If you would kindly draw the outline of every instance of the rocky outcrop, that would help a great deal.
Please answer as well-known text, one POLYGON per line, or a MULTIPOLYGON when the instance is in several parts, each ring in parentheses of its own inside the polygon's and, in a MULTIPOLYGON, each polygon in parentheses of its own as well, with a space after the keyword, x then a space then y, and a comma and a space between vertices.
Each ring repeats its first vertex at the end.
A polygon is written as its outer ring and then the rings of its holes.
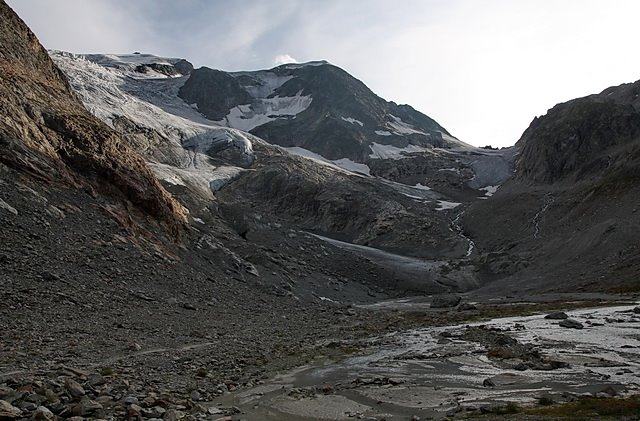
POLYGON ((374 141, 383 144, 391 144, 398 147, 405 147, 411 144, 427 146, 446 146, 441 133, 449 133, 432 119, 406 105, 399 106, 392 102, 388 102, 374 94, 366 85, 343 70, 330 64, 289 69, 285 66, 273 70, 277 73, 294 77, 273 93, 280 96, 310 95, 313 99, 309 107, 297 115, 295 119, 279 119, 254 128, 253 133, 271 142, 285 146, 300 146, 320 154, 330 159, 349 158, 361 162, 366 160, 371 151, 368 146, 374 141), (407 124, 414 128, 397 133, 388 126, 391 124, 407 124), (400 123, 394 117, 400 119, 400 123))
MULTIPOLYGON (((276 216, 283 219, 289 225, 352 243, 374 247, 402 255, 420 257, 438 258, 460 255, 466 248, 466 243, 449 229, 449 220, 440 212, 432 210, 436 205, 417 205, 414 199, 377 180, 334 170, 321 165, 311 164, 304 158, 270 152, 270 156, 263 152, 256 168, 244 173, 230 186, 216 193, 217 197, 230 208, 244 207, 249 212, 276 216)), ((243 224, 237 232, 245 232, 251 228, 243 224)))
POLYGON ((637 97, 632 93, 640 87, 640 81, 630 85, 624 85, 607 89, 603 93, 582 98, 556 105, 545 115, 535 119, 524 133, 518 143, 521 153, 516 166, 518 179, 529 182, 544 183, 552 183, 567 179, 572 182, 599 178, 620 167, 619 162, 624 160, 624 166, 628 166, 628 158, 630 153, 638 155, 640 148, 640 113, 637 107, 637 97))
POLYGON ((486 288, 500 289, 526 287, 532 291, 582 288, 589 291, 638 289, 634 280, 640 267, 640 252, 635 239, 640 233, 637 197, 640 185, 640 115, 637 94, 640 82, 606 89, 601 93, 556 105, 545 115, 534 120, 519 141, 515 176, 501 187, 491 200, 472 204, 466 213, 464 223, 479 249, 489 253, 485 267, 489 280, 503 279, 486 288), (513 271, 500 268, 505 257, 507 261, 524 263, 513 271))
POLYGON ((0 121, 0 161, 11 167, 48 181, 64 181, 70 185, 83 186, 134 205, 145 215, 150 215, 166 224, 173 232, 177 231, 184 218, 184 210, 157 182, 143 159, 128 146, 116 132, 93 116, 85 109, 72 91, 65 77, 52 61, 35 36, 24 23, 4 2, 0 2, 0 113, 4 117, 0 121))
POLYGON ((431 308, 443 308, 456 307, 461 301, 461 297, 456 294, 445 294, 441 295, 437 295, 433 297, 431 304, 431 308))
POLYGON ((179 96, 188 103, 197 105, 199 111, 208 118, 212 120, 220 120, 224 118, 232 107, 251 102, 251 96, 242 88, 237 80, 226 72, 203 67, 192 71, 189 78, 179 90, 179 96))

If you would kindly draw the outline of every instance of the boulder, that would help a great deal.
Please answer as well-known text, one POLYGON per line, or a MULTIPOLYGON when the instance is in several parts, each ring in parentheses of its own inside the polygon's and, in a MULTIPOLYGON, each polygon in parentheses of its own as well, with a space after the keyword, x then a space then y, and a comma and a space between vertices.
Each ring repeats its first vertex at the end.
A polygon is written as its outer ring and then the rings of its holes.
POLYGON ((4 401, 5 400, 0 400, 0 420, 11 420, 17 418, 21 416, 22 412, 19 408, 15 407, 8 402, 4 401))
POLYGON ((170 409, 165 412, 165 413, 163 417, 163 420, 168 421, 178 421, 184 417, 185 415, 184 413, 175 409, 170 409))
POLYGON ((80 384, 75 381, 71 379, 67 379, 65 383, 65 386, 67 390, 73 398, 79 398, 85 395, 85 393, 86 393, 84 389, 80 384))
POLYGON ((80 402, 73 407, 71 411, 72 415, 77 416, 86 417, 94 413, 94 412, 102 410, 103 406, 98 402, 92 400, 86 397, 84 397, 80 402))
POLYGON ((573 319, 564 319, 566 320, 562 320, 559 324, 559 326, 567 328, 579 329, 583 329, 583 324, 573 319))
POLYGON ((441 295, 437 295, 433 297, 431 304, 431 308, 449 308, 457 306, 461 302, 461 297, 456 294, 443 294, 441 295))
POLYGON ((490 378, 485 378, 487 379, 484 379, 482 384, 484 388, 485 387, 495 387, 496 385, 494 381, 490 378))
POLYGON ((43 406, 41 406, 37 408, 32 417, 32 420, 37 421, 52 421, 56 420, 56 416, 47 408, 43 406))
POLYGON ((561 320, 568 319, 568 315, 566 313, 562 312, 552 312, 554 313, 547 314, 544 319, 561 320))

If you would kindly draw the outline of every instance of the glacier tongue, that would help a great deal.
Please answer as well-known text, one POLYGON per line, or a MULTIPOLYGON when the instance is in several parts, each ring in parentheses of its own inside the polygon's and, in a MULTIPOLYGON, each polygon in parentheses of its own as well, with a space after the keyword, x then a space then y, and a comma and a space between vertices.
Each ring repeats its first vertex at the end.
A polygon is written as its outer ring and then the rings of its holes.
POLYGON ((213 187, 221 188, 220 180, 231 180, 230 173, 237 174, 240 169, 234 166, 214 166, 204 154, 213 155, 232 148, 241 156, 244 165, 250 165, 255 159, 253 143, 262 142, 259 138, 232 128, 223 127, 205 118, 176 95, 185 77, 167 77, 161 74, 157 77, 141 76, 135 69, 135 65, 149 63, 169 63, 180 59, 164 59, 153 56, 138 54, 122 56, 103 55, 85 56, 53 51, 49 53, 56 63, 68 76, 76 92, 85 105, 92 113, 112 127, 118 119, 124 117, 140 127, 154 130, 167 142, 160 150, 148 157, 158 178, 172 184, 189 185, 204 194, 213 187))

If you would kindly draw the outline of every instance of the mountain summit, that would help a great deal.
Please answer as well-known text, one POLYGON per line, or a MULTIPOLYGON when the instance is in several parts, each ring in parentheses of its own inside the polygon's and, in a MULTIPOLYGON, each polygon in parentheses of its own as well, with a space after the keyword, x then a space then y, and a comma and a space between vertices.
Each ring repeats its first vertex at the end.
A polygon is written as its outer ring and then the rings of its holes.
POLYGON ((300 64, 285 64, 269 70, 234 72, 225 72, 204 67, 193 71, 179 92, 179 96, 194 106, 208 118, 222 125, 248 131, 272 143, 287 147, 302 147, 331 160, 347 158, 361 163, 376 157, 388 146, 401 149, 414 147, 427 148, 446 148, 464 145, 434 120, 409 106, 386 101, 373 93, 366 85, 343 70, 323 60, 300 64))

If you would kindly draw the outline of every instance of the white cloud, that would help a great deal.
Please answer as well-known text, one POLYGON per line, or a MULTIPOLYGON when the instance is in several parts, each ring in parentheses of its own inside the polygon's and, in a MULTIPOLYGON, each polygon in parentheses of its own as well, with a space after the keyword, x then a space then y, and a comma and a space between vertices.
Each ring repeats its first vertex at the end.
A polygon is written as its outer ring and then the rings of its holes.
POLYGON ((277 66, 290 63, 297 63, 298 61, 294 58, 288 54, 279 54, 281 55, 277 55, 274 59, 274 64, 277 66))

